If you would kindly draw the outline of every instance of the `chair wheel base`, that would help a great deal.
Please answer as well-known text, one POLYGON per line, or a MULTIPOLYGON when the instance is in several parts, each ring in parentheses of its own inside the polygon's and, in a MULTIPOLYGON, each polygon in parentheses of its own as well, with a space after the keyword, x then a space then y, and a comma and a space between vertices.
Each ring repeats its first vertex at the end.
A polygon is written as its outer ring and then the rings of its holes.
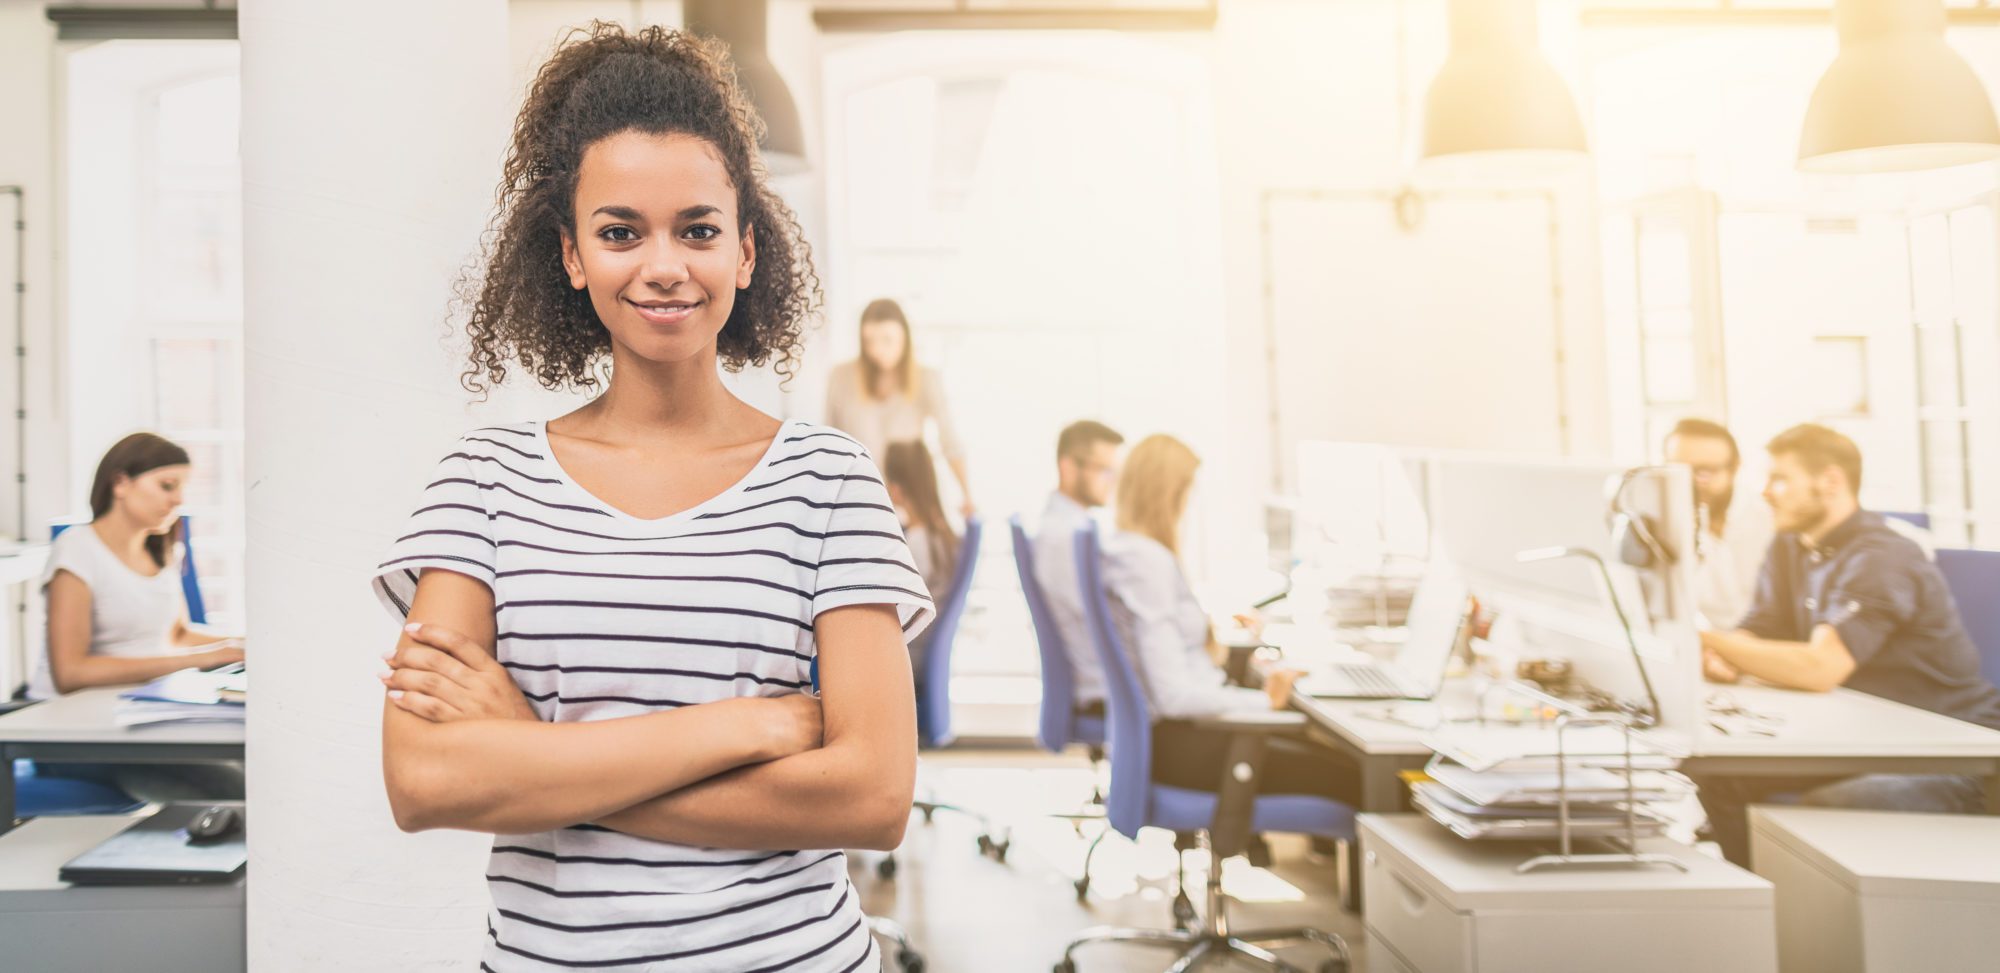
POLYGON ((1074 963, 1066 959, 1057 963, 1054 967, 1052 973, 1076 973, 1076 967, 1074 963))
POLYGON ((976 839, 981 853, 993 857, 995 861, 1004 863, 1011 844, 1011 838, 1000 840, 996 840, 989 835, 983 834, 976 839))
POLYGON ((912 951, 904 950, 898 958, 898 965, 903 973, 924 973, 926 965, 922 956, 912 951))
POLYGON ((891 856, 883 859, 876 864, 875 870, 879 878, 885 880, 893 879, 897 873, 898 866, 895 858, 891 856))
POLYGON ((1349 967, 1346 961, 1339 959, 1329 959, 1322 962, 1317 969, 1319 973, 1349 973, 1349 967))
POLYGON ((1080 903, 1086 902, 1089 888, 1089 882, 1088 878, 1083 878, 1078 880, 1073 883, 1076 893, 1077 901, 1080 903))

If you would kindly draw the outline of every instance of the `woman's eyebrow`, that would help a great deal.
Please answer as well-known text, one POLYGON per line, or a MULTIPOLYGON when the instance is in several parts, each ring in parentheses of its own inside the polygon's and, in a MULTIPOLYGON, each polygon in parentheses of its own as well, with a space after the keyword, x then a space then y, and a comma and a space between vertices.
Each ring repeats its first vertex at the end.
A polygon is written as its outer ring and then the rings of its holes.
MULTIPOLYGON (((643 222, 643 216, 636 208, 620 205, 606 205, 594 210, 591 216, 606 215, 616 219, 638 222, 643 222)), ((695 219, 722 213, 720 207, 707 204, 698 204, 684 208, 677 213, 677 219, 683 221, 695 219)))

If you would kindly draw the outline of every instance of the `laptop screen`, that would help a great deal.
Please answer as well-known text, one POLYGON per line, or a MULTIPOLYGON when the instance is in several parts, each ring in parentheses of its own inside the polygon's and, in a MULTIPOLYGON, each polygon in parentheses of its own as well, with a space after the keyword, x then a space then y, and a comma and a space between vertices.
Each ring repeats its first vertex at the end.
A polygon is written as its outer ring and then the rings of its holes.
POLYGON ((1469 592, 1465 583, 1450 566, 1433 562, 1418 587, 1409 609, 1407 638, 1395 656, 1395 665, 1408 678, 1419 686, 1432 690, 1441 683, 1464 618, 1469 592))

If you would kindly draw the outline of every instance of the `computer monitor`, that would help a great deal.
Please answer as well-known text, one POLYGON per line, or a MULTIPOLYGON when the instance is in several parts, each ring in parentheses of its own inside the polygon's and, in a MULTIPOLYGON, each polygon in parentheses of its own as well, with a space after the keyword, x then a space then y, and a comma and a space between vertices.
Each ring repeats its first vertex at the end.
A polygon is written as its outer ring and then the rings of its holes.
POLYGON ((1464 581, 1448 563, 1434 561, 1429 566, 1411 602, 1405 639, 1394 657, 1395 666, 1422 688, 1434 693, 1442 681, 1465 624, 1469 593, 1464 581))
POLYGON ((1570 660, 1577 675, 1596 688, 1627 702, 1645 702, 1646 694, 1616 609, 1629 619, 1660 703, 1663 728, 1692 731, 1699 715, 1700 657, 1694 599, 1695 498, 1688 469, 1680 466, 1631 469, 1610 464, 1461 455, 1433 455, 1426 461, 1426 504, 1436 545, 1462 572, 1475 595, 1514 619, 1532 650, 1570 660), (1558 549, 1589 552, 1603 561, 1619 602, 1614 606, 1599 568, 1585 555, 1551 556, 1558 549), (1638 526, 1624 532, 1650 541, 1620 544, 1619 515, 1638 526), (1647 550, 1649 564, 1632 564, 1623 552, 1647 550), (1523 564, 1522 554, 1540 550, 1548 559, 1523 564))

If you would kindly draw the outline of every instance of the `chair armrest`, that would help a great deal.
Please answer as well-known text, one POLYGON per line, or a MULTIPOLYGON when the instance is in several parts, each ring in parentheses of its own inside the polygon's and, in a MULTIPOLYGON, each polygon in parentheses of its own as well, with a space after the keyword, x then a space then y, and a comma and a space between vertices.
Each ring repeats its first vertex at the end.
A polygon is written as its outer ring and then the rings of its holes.
POLYGON ((1263 647, 1259 644, 1232 644, 1226 646, 1228 656, 1224 666, 1226 680, 1230 685, 1254 687, 1257 683, 1247 682, 1251 669, 1250 662, 1256 650, 1263 647))

